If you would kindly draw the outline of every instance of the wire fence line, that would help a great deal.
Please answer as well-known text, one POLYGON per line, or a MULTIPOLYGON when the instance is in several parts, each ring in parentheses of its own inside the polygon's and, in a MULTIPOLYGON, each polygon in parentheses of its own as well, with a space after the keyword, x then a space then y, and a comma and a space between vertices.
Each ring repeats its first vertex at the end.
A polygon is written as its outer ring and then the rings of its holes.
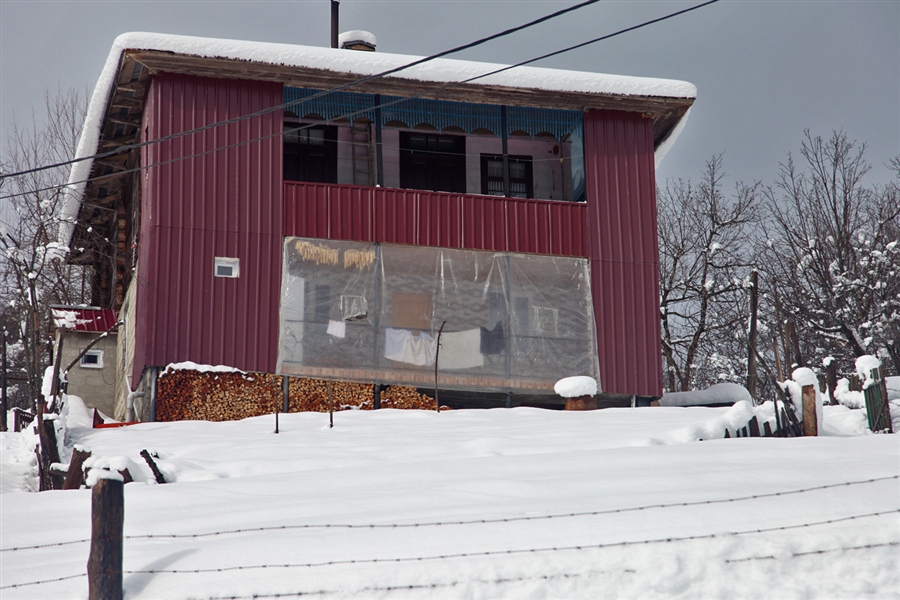
POLYGON ((773 532, 812 527, 896 513, 900 513, 900 509, 887 510, 800 524, 726 532, 657 538, 647 540, 608 542, 603 543, 520 549, 494 550, 410 557, 351 559, 305 563, 289 563, 278 565, 239 565, 228 567, 201 569, 170 569, 123 571, 128 574, 167 574, 206 573, 248 570, 264 568, 313 568, 330 566, 347 565, 420 562, 434 560, 525 554, 533 554, 549 552, 578 551, 630 546, 680 542, 773 532))
MULTIPOLYGON (((636 574, 638 570, 630 568, 612 570, 570 572, 514 577, 502 577, 494 579, 470 579, 420 584, 381 586, 369 586, 352 591, 342 590, 316 590, 269 593, 256 593, 249 595, 210 596, 205 600, 238 600, 314 596, 355 595, 363 593, 446 589, 468 584, 491 585, 499 585, 531 581, 547 581, 591 577, 601 575, 636 574)), ((900 545, 900 542, 889 542, 804 552, 791 553, 786 559, 815 554, 822 554, 900 545)), ((757 560, 779 559, 775 556, 762 556, 724 561, 728 563, 747 562, 757 560)))
MULTIPOLYGON (((470 579, 424 584, 417 584, 382 586, 367 586, 354 591, 353 594, 372 592, 381 592, 427 590, 456 587, 465 584, 498 585, 530 581, 547 581, 559 579, 570 579, 627 573, 634 574, 638 571, 632 567, 613 570, 570 572, 490 579, 470 579)), ((763 560, 786 560, 806 556, 870 549, 885 547, 900 546, 900 541, 888 542, 796 552, 791 552, 785 556, 766 555, 723 560, 728 564, 742 563, 763 560)), ((322 589, 286 592, 267 593, 256 593, 249 595, 212 596, 207 600, 240 600, 258 598, 270 598, 339 595, 347 594, 347 590, 326 590, 322 589)), ((0 589, 10 589, 63 581, 86 577, 85 573, 38 581, 2 586, 0 589)), ((161 571, 123 571, 123 574, 157 574, 161 571)), ((273 564, 270 568, 278 566, 273 564)))
MULTIPOLYGON (((838 552, 850 551, 892 546, 900 546, 900 541, 895 541, 891 542, 875 543, 863 545, 798 552, 791 552, 786 558, 792 558, 804 556, 817 555, 838 552)), ((737 563, 754 561, 759 560, 778 560, 784 557, 772 555, 754 556, 735 559, 725 559, 724 563, 737 563)))
POLYGON ((12 589, 25 587, 44 584, 53 583, 69 580, 80 578, 87 578, 87 572, 78 574, 65 576, 49 579, 11 584, 0 586, 0 590, 5 589, 12 589))
MULTIPOLYGON (((123 570, 122 574, 133 575, 185 574, 189 575, 272 569, 307 569, 333 566, 416 563, 429 561, 534 554, 554 552, 582 551, 643 545, 664 544, 775 532, 812 527, 885 515, 900 513, 900 508, 886 511, 880 511, 799 524, 725 532, 684 536, 675 536, 642 540, 534 548, 480 551, 442 554, 426 556, 350 559, 300 563, 265 564, 253 565, 237 565, 226 567, 186 569, 151 569, 123 570)), ((58 578, 0 586, 0 590, 57 582, 87 576, 83 573, 58 578)), ((811 554, 879 547, 900 544, 900 542, 887 542, 870 545, 796 553, 790 557, 811 554)), ((752 559, 757 560, 777 558, 771 555, 752 559)), ((729 562, 738 562, 751 559, 735 559, 729 562)))
MULTIPOLYGON (((429 583, 425 584, 416 584, 381 586, 367 586, 348 593, 354 595, 362 593, 427 590, 433 590, 451 588, 466 584, 497 585, 530 581, 546 581, 562 579, 573 579, 601 575, 612 575, 622 573, 636 573, 635 569, 624 569, 620 570, 590 571, 574 573, 561 573, 490 579, 471 579, 429 583)), ((311 590, 305 591, 266 593, 259 593, 247 595, 214 596, 206 600, 244 600, 258 598, 273 598, 336 595, 346 595, 348 590, 311 590)))
MULTIPOLYGON (((642 506, 555 514, 466 520, 436 521, 417 523, 329 524, 297 524, 234 529, 211 532, 175 534, 139 534, 122 536, 126 540, 153 539, 190 539, 235 534, 291 530, 318 529, 395 529, 493 524, 597 516, 656 509, 711 505, 785 496, 856 485, 860 485, 900 479, 900 474, 869 479, 835 483, 784 491, 748 495, 730 498, 654 504, 642 506)), ((6 548, 0 548, 0 553, 56 547, 90 542, 89 538, 76 540, 6 548)))

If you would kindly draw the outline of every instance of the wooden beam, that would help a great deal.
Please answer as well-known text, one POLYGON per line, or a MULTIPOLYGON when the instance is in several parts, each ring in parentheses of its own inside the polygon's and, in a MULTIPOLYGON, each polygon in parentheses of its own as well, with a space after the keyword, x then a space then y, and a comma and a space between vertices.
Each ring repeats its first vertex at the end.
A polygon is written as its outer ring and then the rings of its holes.
POLYGON ((118 124, 128 125, 136 127, 140 126, 141 120, 140 115, 109 115, 106 117, 106 121, 118 124))
POLYGON ((94 164, 102 166, 108 167, 119 170, 126 170, 128 166, 124 163, 128 160, 126 156, 124 160, 118 161, 114 159, 117 157, 109 157, 105 159, 95 159, 94 164))

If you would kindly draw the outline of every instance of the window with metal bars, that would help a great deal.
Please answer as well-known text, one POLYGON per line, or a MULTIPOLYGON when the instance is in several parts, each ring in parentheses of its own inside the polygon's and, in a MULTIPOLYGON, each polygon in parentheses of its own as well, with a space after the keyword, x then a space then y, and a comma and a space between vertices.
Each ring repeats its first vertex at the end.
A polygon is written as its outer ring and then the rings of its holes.
MULTIPOLYGON (((531 156, 509 156, 509 196, 516 198, 534 198, 532 160, 531 156)), ((481 163, 482 194, 498 196, 504 196, 503 159, 502 155, 481 154, 481 163)))

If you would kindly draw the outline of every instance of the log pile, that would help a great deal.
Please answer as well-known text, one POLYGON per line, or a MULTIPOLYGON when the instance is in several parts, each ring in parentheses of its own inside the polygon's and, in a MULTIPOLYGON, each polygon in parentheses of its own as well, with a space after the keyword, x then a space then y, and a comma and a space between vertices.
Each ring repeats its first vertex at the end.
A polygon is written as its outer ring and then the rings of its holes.
POLYGON ((281 377, 262 373, 246 374, 238 372, 202 372, 190 370, 172 370, 160 374, 157 385, 156 416, 157 421, 198 420, 217 421, 236 420, 273 413, 282 403, 281 377))
MULTIPOLYGON (((217 421, 236 420, 269 414, 282 408, 282 377, 266 373, 210 372, 187 370, 171 370, 160 374, 157 384, 156 417, 157 421, 200 420, 217 421)), ((289 412, 329 412, 329 385, 335 411, 360 409, 369 410, 374 408, 373 394, 374 386, 370 384, 292 377, 289 382, 289 412)), ((435 405, 433 397, 417 392, 415 388, 404 386, 389 386, 381 394, 381 408, 434 410, 435 405)))
MULTIPOLYGON (((435 410, 435 402, 434 398, 427 395, 418 393, 415 388, 404 386, 389 386, 381 393, 381 408, 389 408, 415 410, 435 410)), ((444 406, 442 410, 449 409, 444 406)))
MULTIPOLYGON (((329 412, 329 381, 319 379, 297 378, 291 378, 289 385, 289 404, 290 412, 329 412)), ((370 410, 374 408, 373 401, 373 385, 338 381, 332 381, 331 386, 331 392, 335 411, 353 409, 370 410)))

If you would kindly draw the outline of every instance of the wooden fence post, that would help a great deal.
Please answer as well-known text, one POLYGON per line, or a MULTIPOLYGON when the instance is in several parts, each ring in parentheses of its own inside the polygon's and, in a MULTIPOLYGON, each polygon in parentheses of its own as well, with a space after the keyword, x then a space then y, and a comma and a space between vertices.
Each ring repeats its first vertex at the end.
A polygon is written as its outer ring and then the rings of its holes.
POLYGON ((831 405, 837 405, 838 403, 834 394, 837 386, 837 364, 835 360, 831 359, 826 366, 826 382, 828 389, 829 400, 831 405))
POLYGON ((123 596, 123 576, 122 572, 123 556, 124 486, 123 481, 112 479, 100 479, 92 488, 92 536, 89 560, 87 565, 89 582, 89 600, 121 600, 123 596))
POLYGON ((0 345, 0 431, 6 432, 8 428, 7 417, 8 419, 7 382, 7 336, 6 327, 2 328, 2 345, 0 345))
POLYGON ((873 382, 863 390, 865 401, 868 420, 870 430, 876 433, 880 432, 893 433, 889 404, 886 387, 886 384, 881 367, 870 370, 873 382))
POLYGON ((803 416, 802 427, 804 436, 816 436, 818 429, 816 407, 816 385, 805 385, 802 389, 802 412, 803 416))
POLYGON ((87 458, 91 456, 90 450, 84 450, 76 446, 72 455, 64 482, 61 489, 66 490, 79 489, 84 480, 83 464, 87 458))
POLYGON ((44 414, 39 414, 38 431, 40 446, 41 476, 39 484, 39 491, 44 491, 61 488, 64 480, 63 476, 51 474, 51 465, 60 461, 55 429, 55 422, 51 419, 44 419, 44 414))
POLYGON ((758 300, 758 272, 754 269, 751 273, 750 306, 750 327, 748 343, 749 347, 747 383, 747 388, 751 396, 754 405, 757 403, 757 326, 758 300))

